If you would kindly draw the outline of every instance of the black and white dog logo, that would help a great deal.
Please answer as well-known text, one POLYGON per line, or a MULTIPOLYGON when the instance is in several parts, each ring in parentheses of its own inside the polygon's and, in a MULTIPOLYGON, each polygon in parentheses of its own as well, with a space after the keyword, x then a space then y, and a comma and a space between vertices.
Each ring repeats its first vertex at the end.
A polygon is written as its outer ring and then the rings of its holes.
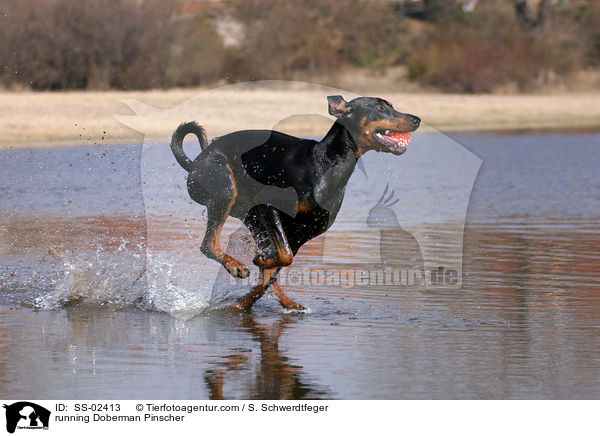
POLYGON ((2 405, 6 410, 6 428, 9 433, 14 433, 17 428, 22 429, 48 429, 50 416, 51 412, 48 410, 34 403, 22 401, 24 402, 17 402, 10 405, 2 405))

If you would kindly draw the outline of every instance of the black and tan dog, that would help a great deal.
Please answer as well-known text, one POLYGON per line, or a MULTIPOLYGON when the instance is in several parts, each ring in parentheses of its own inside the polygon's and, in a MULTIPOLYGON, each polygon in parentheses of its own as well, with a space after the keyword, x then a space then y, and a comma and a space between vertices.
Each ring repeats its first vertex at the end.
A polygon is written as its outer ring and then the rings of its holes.
POLYGON ((246 278, 250 272, 242 263, 223 252, 219 240, 221 231, 228 215, 243 221, 250 231, 256 244, 257 252, 253 262, 261 269, 259 283, 249 293, 237 301, 236 306, 239 310, 249 309, 272 285, 283 306, 292 309, 303 308, 284 294, 276 281, 277 274, 282 267, 290 265, 299 248, 309 240, 324 232, 332 225, 341 206, 346 186, 360 156, 371 149, 399 155, 406 151, 406 147, 398 137, 400 132, 413 132, 421 124, 418 117, 396 111, 386 100, 362 96, 347 103, 341 96, 329 96, 329 114, 336 116, 336 121, 321 141, 298 138, 275 131, 263 130, 238 131, 215 139, 209 146, 203 128, 194 122, 182 123, 172 135, 171 148, 178 163, 188 172, 188 193, 193 200, 207 207, 207 227, 201 250, 206 256, 220 262, 233 277, 246 278), (190 132, 198 137, 202 151, 193 162, 183 151, 183 139, 190 132))

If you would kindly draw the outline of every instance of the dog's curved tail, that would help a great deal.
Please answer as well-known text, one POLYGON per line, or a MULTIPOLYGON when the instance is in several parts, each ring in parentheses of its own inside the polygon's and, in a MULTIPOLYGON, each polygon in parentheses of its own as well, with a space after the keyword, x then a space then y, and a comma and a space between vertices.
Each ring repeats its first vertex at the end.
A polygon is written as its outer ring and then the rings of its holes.
POLYGON ((186 171, 190 172, 193 168, 193 162, 188 158, 183 149, 183 140, 185 136, 191 133, 197 136, 201 149, 204 150, 207 146, 207 140, 205 130, 194 121, 190 122, 185 122, 179 125, 172 135, 170 146, 176 160, 186 171))

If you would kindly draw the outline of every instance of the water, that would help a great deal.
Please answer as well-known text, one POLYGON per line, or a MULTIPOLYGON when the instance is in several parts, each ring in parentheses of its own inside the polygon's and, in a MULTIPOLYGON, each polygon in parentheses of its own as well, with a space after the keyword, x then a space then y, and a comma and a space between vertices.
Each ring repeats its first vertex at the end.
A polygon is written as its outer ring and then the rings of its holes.
MULTIPOLYGON (((227 307, 250 286, 237 284, 197 251, 204 218, 200 206, 189 204, 176 167, 168 175, 164 158, 149 160, 141 145, 0 151, 0 398, 109 399, 295 398, 388 399, 439 398, 600 398, 600 195, 600 134, 553 133, 549 134, 460 134, 453 138, 472 153, 431 149, 425 162, 413 148, 402 158, 401 174, 392 177, 378 154, 353 176, 352 192, 330 238, 320 238, 303 248, 281 287, 310 310, 304 312, 284 311, 270 294, 258 302, 251 313, 234 313, 227 307), (388 270, 426 273, 436 261, 447 268, 460 260, 460 286, 444 283, 393 283, 357 280, 358 274, 388 270), (383 210, 377 218, 373 208, 388 183, 399 200, 390 218, 383 210), (462 242, 460 214, 470 193, 462 242), (472 192, 465 191, 471 176, 476 177, 472 192), (366 214, 380 224, 369 227, 366 214), (148 162, 160 169, 148 172, 148 162)), ((223 246, 247 263, 252 257, 246 232, 233 220, 225 229, 223 246)), ((166 144, 155 144, 155 151, 166 150, 166 144)))

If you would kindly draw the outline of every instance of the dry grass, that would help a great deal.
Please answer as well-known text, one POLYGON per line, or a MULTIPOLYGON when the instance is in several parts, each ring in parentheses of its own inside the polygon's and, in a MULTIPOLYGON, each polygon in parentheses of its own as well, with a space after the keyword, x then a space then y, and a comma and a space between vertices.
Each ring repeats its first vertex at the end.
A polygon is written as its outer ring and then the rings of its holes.
MULTIPOLYGON (((353 97, 350 93, 331 88, 294 85, 283 87, 260 87, 230 86, 214 89, 180 89, 131 92, 108 91, 104 92, 0 92, 0 148, 18 148, 54 145, 100 144, 143 141, 142 131, 147 137, 167 138, 179 122, 193 119, 205 126, 210 137, 245 128, 276 128, 295 134, 321 136, 332 120, 326 113, 325 95, 341 92, 347 99, 353 97), (127 100, 141 116, 132 116, 132 111, 123 100, 127 100), (313 116, 292 116, 312 113, 313 116), (113 116, 120 116, 121 123, 113 116)), ((441 131, 523 129, 600 129, 600 92, 589 93, 569 93, 553 95, 468 95, 376 92, 378 96, 386 98, 398 109, 421 116, 426 124, 441 131)))

